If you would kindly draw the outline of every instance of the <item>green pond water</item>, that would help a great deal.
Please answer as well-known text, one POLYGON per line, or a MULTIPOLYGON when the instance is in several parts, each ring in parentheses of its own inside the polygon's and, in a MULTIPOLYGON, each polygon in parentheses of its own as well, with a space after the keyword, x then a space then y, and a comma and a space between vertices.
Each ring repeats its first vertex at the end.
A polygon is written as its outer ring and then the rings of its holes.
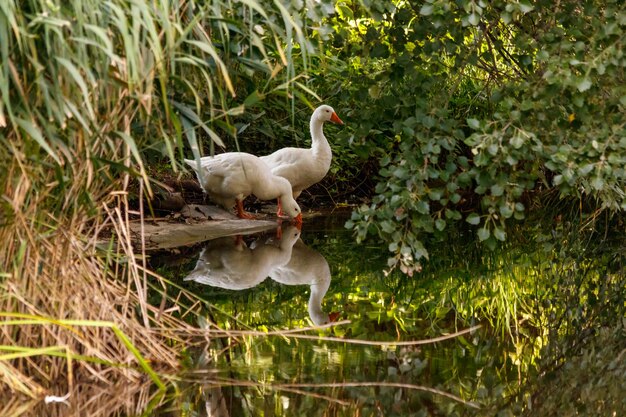
POLYGON ((196 325, 214 331, 218 328, 228 330, 190 348, 185 352, 187 369, 180 377, 179 394, 154 415, 227 416, 407 416, 576 415, 625 415, 626 367, 624 250, 623 233, 615 236, 599 233, 566 233, 562 226, 513 231, 509 242, 492 251, 474 243, 473 231, 452 233, 448 241, 430 242, 430 261, 412 278, 397 272, 386 273, 388 253, 384 245, 357 244, 343 227, 347 214, 338 212, 305 220, 302 231, 284 224, 280 240, 274 230, 264 234, 223 238, 152 258, 153 268, 203 299, 196 325), (424 341, 480 326, 455 338, 429 343, 424 341), (329 322, 329 316, 341 323, 336 326, 297 331, 329 322))

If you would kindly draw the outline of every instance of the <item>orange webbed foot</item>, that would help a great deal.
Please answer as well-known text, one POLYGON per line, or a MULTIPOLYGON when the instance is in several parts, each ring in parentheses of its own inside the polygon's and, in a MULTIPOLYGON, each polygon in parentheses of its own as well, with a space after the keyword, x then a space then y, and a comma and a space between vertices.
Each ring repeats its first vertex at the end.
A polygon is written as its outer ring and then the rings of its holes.
POLYGON ((241 200, 237 200, 237 214, 239 218, 246 219, 256 219, 256 217, 249 213, 245 211, 243 207, 243 203, 241 200))

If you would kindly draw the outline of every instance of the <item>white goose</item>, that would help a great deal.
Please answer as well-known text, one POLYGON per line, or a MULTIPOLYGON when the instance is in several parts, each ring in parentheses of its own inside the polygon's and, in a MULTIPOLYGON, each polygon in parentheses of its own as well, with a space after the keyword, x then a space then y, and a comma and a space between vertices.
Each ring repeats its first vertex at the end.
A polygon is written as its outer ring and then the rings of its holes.
MULTIPOLYGON (((240 152, 229 152, 210 157, 204 157, 199 160, 200 164, 195 160, 184 160, 188 165, 195 171, 201 186, 205 192, 215 202, 229 210, 236 204, 238 216, 242 218, 255 218, 243 209, 243 201, 248 195, 253 194, 261 200, 279 199, 279 207, 284 207, 284 214, 294 219, 300 224, 302 220, 300 208, 292 195, 290 183, 285 179, 273 174, 268 166, 259 158, 251 154, 240 152)), ((278 215, 282 217, 283 211, 279 210, 278 215)))
MULTIPOLYGON (((283 148, 269 155, 260 158, 270 167, 273 174, 285 178, 290 182, 294 200, 300 195, 303 190, 322 180, 329 170, 332 157, 332 151, 323 131, 323 123, 328 122, 344 125, 331 106, 321 104, 313 113, 310 120, 310 132, 312 140, 311 148, 297 148, 291 147, 283 148)), ((277 211, 281 214, 281 200, 277 211)))

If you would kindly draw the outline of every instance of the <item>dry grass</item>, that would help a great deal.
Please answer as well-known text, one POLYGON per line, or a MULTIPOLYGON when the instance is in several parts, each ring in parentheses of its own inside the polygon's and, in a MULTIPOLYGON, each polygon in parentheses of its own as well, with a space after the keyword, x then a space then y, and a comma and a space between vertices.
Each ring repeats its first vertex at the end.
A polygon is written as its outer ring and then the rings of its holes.
POLYGON ((140 415, 161 403, 163 396, 154 390, 152 384, 148 382, 131 386, 125 378, 108 382, 106 389, 102 389, 102 384, 86 381, 75 385, 69 393, 67 401, 51 402, 40 401, 19 396, 4 396, 0 405, 0 415, 7 417, 47 416, 51 417, 84 416, 101 417, 119 415, 140 415))
MULTIPOLYGON (((7 409, 1 415, 17 414, 24 399, 41 401, 47 395, 80 397, 87 389, 98 393, 98 387, 116 397, 115 392, 128 386, 132 393, 149 382, 164 387, 161 375, 175 372, 180 367, 176 343, 188 325, 148 304, 145 295, 145 276, 143 266, 135 259, 123 213, 128 213, 124 189, 103 200, 101 212, 89 217, 80 211, 66 218, 56 218, 39 208, 37 201, 24 201, 34 197, 29 182, 30 176, 18 161, 10 169, 24 172, 14 183, 7 183, 4 194, 12 208, 12 222, 0 230, 0 240, 5 248, 0 270, 5 271, 0 289, 0 403, 7 409), (98 249, 98 233, 106 227, 113 227, 120 238, 107 250, 98 249), (8 401, 17 394, 20 402, 8 401)), ((145 401, 149 396, 145 394, 138 397, 145 401)), ((110 412, 112 408, 104 407, 103 411, 110 412)))

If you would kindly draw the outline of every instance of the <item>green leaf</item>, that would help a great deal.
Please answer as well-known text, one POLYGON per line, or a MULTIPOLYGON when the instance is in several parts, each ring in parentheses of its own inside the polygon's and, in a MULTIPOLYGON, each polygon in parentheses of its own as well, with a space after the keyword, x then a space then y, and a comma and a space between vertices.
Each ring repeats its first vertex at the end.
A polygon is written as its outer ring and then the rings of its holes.
POLYGON ((495 238, 501 241, 504 241, 506 238, 506 234, 504 230, 498 227, 496 227, 493 232, 495 238))
POLYGON ((375 84, 374 84, 370 86, 368 90, 368 94, 374 99, 378 99, 381 95, 381 89, 379 85, 375 84))
POLYGON ((581 78, 576 85, 578 91, 583 92, 589 89, 592 85, 591 81, 587 78, 581 78))
MULTIPOLYGON (((225 145, 221 138, 210 128, 203 122, 193 109, 184 104, 171 100, 170 102, 181 112, 183 123, 186 120, 193 121, 205 131, 218 146, 225 147, 225 145)), ((188 131, 190 129, 195 129, 195 126, 188 124, 185 129, 188 139, 195 140, 195 131, 193 139, 191 137, 188 131)), ((193 144, 190 140, 190 145, 194 146, 193 144)))
POLYGON ((546 50, 542 50, 538 52, 536 56, 538 61, 542 61, 543 62, 547 61, 549 57, 549 53, 546 50))
POLYGON ((16 117, 15 119, 18 125, 33 139, 57 162, 57 164, 61 165, 61 160, 44 138, 39 128, 35 124, 30 121, 26 120, 16 117))
POLYGON ((341 17, 346 20, 350 20, 354 19, 354 14, 351 8, 342 3, 338 3, 336 7, 337 7, 338 10, 341 17))
POLYGON ((95 120, 95 114, 91 102, 91 98, 87 84, 81 74, 79 70, 72 62, 67 59, 59 57, 56 57, 57 61, 65 68, 77 84, 83 95, 83 103, 87 110, 91 120, 95 120))
POLYGON ((516 134, 510 139, 510 143, 513 148, 517 149, 521 148, 524 143, 524 139, 522 135, 516 134))
POLYGON ((220 73, 224 82, 225 82, 226 86, 233 97, 236 95, 232 82, 230 78, 228 70, 217 51, 213 46, 209 38, 204 42, 189 39, 185 42, 196 47, 211 56, 215 62, 220 68, 220 73))
POLYGON ((435 222, 435 226, 437 230, 442 231, 445 229, 446 225, 446 221, 442 219, 437 219, 435 222))
POLYGON ((388 46, 382 43, 378 42, 371 48, 369 56, 372 58, 387 58, 389 55, 389 50, 388 46))
POLYGON ((467 121, 468 126, 473 129, 476 130, 477 130, 480 128, 480 124, 479 120, 472 118, 468 118, 467 121))
POLYGON ((428 214, 430 211, 429 203, 423 200, 420 200, 415 206, 416 210, 420 213, 423 214, 428 214))
POLYGON ((578 169, 578 175, 581 176, 585 176, 591 172, 594 169, 595 165, 594 163, 590 163, 584 165, 578 169))
POLYGON ((504 191, 504 189, 501 185, 497 184, 495 184, 490 187, 491 194, 494 196, 499 196, 503 195, 504 191))
POLYGON ((469 173, 467 172, 463 172, 458 175, 457 180, 460 185, 469 185, 471 181, 471 177, 469 173))
POLYGON ((389 234, 394 232, 395 228, 393 223, 391 221, 387 220, 380 222, 380 224, 381 228, 384 232, 389 234))
POLYGON ((493 251, 494 250, 496 249, 497 245, 497 240, 492 236, 491 236, 483 242, 488 249, 493 251))
POLYGON ((478 225, 480 222, 480 217, 479 215, 475 213, 471 213, 466 219, 466 221, 470 224, 474 225, 478 225))
POLYGON ((448 219, 456 220, 460 220, 462 217, 460 213, 456 210, 445 209, 445 217, 448 219))
POLYGON ((434 9, 433 5, 428 4, 424 4, 420 9, 420 14, 424 16, 428 16, 432 14, 434 9))
POLYGON ((480 16, 476 13, 472 13, 468 16, 468 20, 471 25, 476 26, 480 21, 480 16))
POLYGON ((319 101, 322 101, 322 98, 312 90, 305 85, 301 83, 296 81, 295 84, 296 85, 301 89, 319 101))
POLYGON ((431 200, 436 201, 440 200, 442 196, 443 192, 441 189, 432 189, 434 190, 429 191, 428 195, 431 200))
POLYGON ((505 204, 505 205, 500 206, 499 210, 501 215, 505 218, 510 218, 513 214, 514 211, 513 210, 509 205, 505 204))
POLYGON ((484 241, 489 238, 490 234, 490 230, 484 227, 479 229, 478 228, 477 234, 480 242, 484 241))
POLYGON ((257 103, 263 100, 265 95, 261 93, 257 90, 256 90, 245 98, 244 103, 243 103, 246 108, 254 106, 257 103))
POLYGON ((524 14, 525 14, 533 10, 534 10, 534 6, 531 4, 529 0, 521 0, 519 4, 520 8, 520 11, 524 14))
MULTIPOLYGON (((183 116, 181 119, 184 130, 184 133, 187 138, 188 143, 193 155, 193 159, 197 162, 199 166, 200 160, 201 157, 200 150, 196 135, 195 128, 187 118, 183 116)), ((197 171, 202 175, 203 170, 197 171)))
POLYGON ((144 168, 143 160, 141 154, 133 137, 122 131, 116 131, 117 135, 126 143, 132 154, 136 162, 139 167, 141 175, 145 181, 145 185, 149 187, 150 182, 146 172, 144 168))
POLYGON ((605 185, 605 182, 603 178, 599 176, 597 176, 592 180, 591 185, 593 188, 593 189, 598 191, 603 189, 605 185))

